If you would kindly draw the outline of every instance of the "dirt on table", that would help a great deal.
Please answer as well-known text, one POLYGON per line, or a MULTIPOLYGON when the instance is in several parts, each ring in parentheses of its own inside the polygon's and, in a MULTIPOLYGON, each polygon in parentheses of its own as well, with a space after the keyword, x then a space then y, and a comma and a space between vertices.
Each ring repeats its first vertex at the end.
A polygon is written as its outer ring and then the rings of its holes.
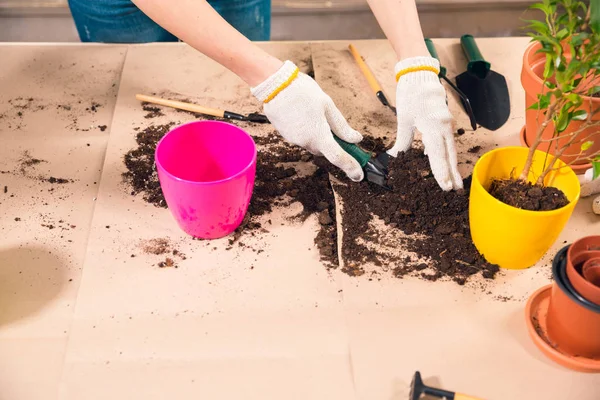
MULTIPOLYGON (((177 268, 179 267, 176 260, 186 260, 187 258, 184 253, 175 248, 177 246, 168 238, 155 238, 141 241, 138 247, 142 250, 142 252, 149 255, 164 256, 164 260, 161 256, 160 260, 156 265, 160 268, 171 268, 169 267, 177 268)), ((135 254, 131 254, 131 258, 135 258, 135 254)))
POLYGON ((154 163, 154 154, 158 142, 171 128, 176 123, 169 123, 162 125, 152 125, 142 130, 137 131, 136 136, 137 147, 126 153, 124 157, 124 161, 127 171, 122 174, 124 181, 128 184, 131 189, 131 195, 137 195, 141 193, 145 201, 159 207, 167 208, 167 205, 162 192, 154 163))
POLYGON ((465 190, 444 192, 439 187, 431 172, 428 160, 423 151, 414 148, 391 159, 389 181, 392 190, 388 191, 366 182, 348 185, 344 184, 336 185, 335 189, 342 200, 342 225, 343 229, 342 254, 346 272, 351 275, 359 275, 364 272, 361 267, 369 263, 382 270, 391 270, 396 277, 411 275, 434 281, 445 276, 462 285, 472 276, 480 273, 485 278, 493 279, 499 270, 498 266, 487 263, 474 246, 470 234, 468 215, 468 205, 470 178, 464 181, 465 190), (379 230, 371 227, 376 218, 398 234, 389 239, 379 230), (413 255, 394 253, 382 250, 380 244, 385 240, 389 240, 397 247, 413 255))
POLYGON ((537 211, 546 211, 555 210, 566 206, 569 202, 564 192, 557 188, 537 185, 512 179, 496 179, 491 182, 488 192, 494 197, 504 203, 524 210, 537 211))
MULTIPOLYGON (((319 229, 315 238, 315 243, 319 250, 321 260, 329 267, 338 267, 337 238, 335 207, 335 200, 328 173, 326 169, 317 167, 312 174, 300 175, 293 165, 310 162, 313 158, 311 154, 300 148, 289 144, 283 140, 279 134, 274 132, 264 137, 255 137, 255 141, 259 149, 257 159, 256 183, 247 215, 240 227, 236 231, 230 241, 230 245, 236 242, 246 234, 252 235, 265 229, 259 221, 261 217, 273 211, 273 207, 285 207, 296 201, 302 204, 303 210, 295 219, 303 222, 312 215, 317 214, 319 229)), ((243 238, 239 244, 244 247, 243 238)))
MULTIPOLYGON (((279 134, 274 132, 264 136, 254 137, 258 150, 255 186, 246 217, 240 226, 229 239, 229 246, 248 247, 242 238, 249 236, 253 236, 268 229, 261 221, 262 217, 271 212, 274 207, 285 207, 296 201, 302 203, 303 211, 295 219, 302 221, 314 214, 318 214, 319 230, 314 241, 319 249, 322 261, 329 267, 338 266, 337 239, 334 196, 327 171, 323 168, 317 167, 312 174, 300 175, 295 168, 298 164, 311 162, 313 156, 299 147, 291 145, 284 141, 279 134)), ((123 175, 124 181, 130 189, 130 194, 134 196, 141 194, 145 201, 161 208, 167 207, 160 185, 154 164, 154 154, 157 143, 171 128, 174 123, 162 125, 152 125, 144 129, 136 131, 136 147, 125 154, 124 161, 127 170, 123 175)), ((255 249, 257 253, 263 250, 255 249)))
POLYGON ((145 119, 149 119, 158 117, 164 115, 160 108, 155 106, 152 106, 150 103, 144 102, 142 104, 142 109, 148 113, 144 116, 145 119))

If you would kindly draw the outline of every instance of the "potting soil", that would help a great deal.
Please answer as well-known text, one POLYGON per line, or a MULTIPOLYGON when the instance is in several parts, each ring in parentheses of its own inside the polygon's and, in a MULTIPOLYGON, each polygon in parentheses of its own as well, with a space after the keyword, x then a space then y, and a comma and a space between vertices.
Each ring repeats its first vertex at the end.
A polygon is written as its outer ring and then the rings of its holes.
POLYGON ((468 203, 470 184, 470 177, 464 181, 465 190, 444 192, 439 187, 431 172, 428 160, 422 150, 411 149, 390 160, 389 184, 392 190, 388 191, 367 182, 348 185, 344 184, 336 185, 335 189, 342 199, 342 224, 343 228, 342 257, 349 273, 360 274, 360 266, 370 263, 385 270, 392 270, 395 276, 415 275, 433 281, 445 276, 462 285, 468 278, 480 273, 485 278, 493 279, 498 271, 498 266, 490 264, 479 254, 471 240, 468 216, 468 203), (405 235, 392 239, 399 241, 396 246, 413 254, 412 256, 381 251, 378 246, 384 235, 378 230, 370 227, 376 217, 393 230, 401 230, 405 235))
MULTIPOLYGON (((471 180, 465 180, 466 191, 442 192, 432 175, 427 158, 420 150, 412 149, 392 160, 390 182, 393 190, 389 192, 366 182, 335 185, 343 204, 342 216, 344 272, 354 276, 364 274, 363 265, 369 263, 386 270, 392 270, 395 276, 415 275, 431 281, 447 276, 459 284, 464 284, 468 278, 481 272, 485 278, 494 278, 499 268, 484 261, 471 242, 468 221, 468 188, 471 180), (417 257, 397 256, 377 251, 380 238, 376 230, 370 229, 369 225, 377 217, 389 226, 405 233, 398 246, 412 253, 417 257)), ((267 136, 255 137, 258 150, 256 180, 255 187, 247 215, 242 224, 229 240, 230 249, 235 244, 245 248, 244 237, 257 234, 268 229, 262 217, 271 212, 274 207, 284 207, 295 201, 302 203, 303 211, 297 218, 302 220, 316 214, 319 226, 315 239, 322 260, 328 268, 338 267, 338 242, 335 199, 329 177, 331 171, 341 182, 348 183, 347 177, 322 158, 316 158, 301 148, 288 144, 275 131, 267 136), (299 164, 313 162, 316 166, 312 174, 300 175, 296 168, 299 164)), ((154 153, 157 141, 172 127, 172 124, 152 126, 136 132, 137 147, 126 154, 124 160, 127 171, 122 175, 130 187, 132 195, 142 194, 144 200, 158 207, 166 207, 154 165, 154 153)), ((366 136, 361 145, 364 149, 379 152, 386 150, 383 140, 366 136)))
POLYGON ((515 207, 526 210, 535 211, 548 211, 558 209, 566 206, 569 202, 565 194, 559 189, 550 186, 546 187, 523 182, 511 179, 497 179, 493 180, 488 191, 492 196, 506 204, 515 207))

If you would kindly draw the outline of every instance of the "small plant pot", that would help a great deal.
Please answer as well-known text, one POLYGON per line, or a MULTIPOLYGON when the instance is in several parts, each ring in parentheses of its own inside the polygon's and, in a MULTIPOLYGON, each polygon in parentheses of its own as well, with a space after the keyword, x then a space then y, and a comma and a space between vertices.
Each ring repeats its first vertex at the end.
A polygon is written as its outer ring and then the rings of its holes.
POLYGON ((169 209, 182 230, 191 236, 204 239, 217 239, 233 233, 241 224, 247 211, 252 196, 255 179, 257 151, 254 141, 248 133, 232 124, 216 121, 194 121, 175 127, 158 142, 155 154, 155 160, 159 181, 169 209))
POLYGON ((582 269, 582 274, 585 279, 592 284, 600 289, 600 257, 599 257, 588 260, 583 266, 582 269))
POLYGON ((547 317, 547 333, 549 340, 565 353, 591 359, 600 359, 600 305, 595 304, 581 296, 576 290, 567 276, 567 260, 560 251, 554 261, 552 270, 554 281, 552 288, 547 317))
MULTIPOLYGON (((562 190, 569 201, 569 205, 553 211, 529 211, 510 206, 498 200, 489 194, 487 190, 493 179, 509 178, 517 171, 521 171, 527 158, 528 149, 521 147, 506 147, 493 150, 485 154, 477 161, 473 172, 470 196, 469 213, 471 234, 475 245, 488 262, 510 269, 521 269, 529 267, 537 262, 553 244, 569 219, 580 195, 580 183, 574 172, 558 159, 555 166, 562 168, 547 175, 545 184, 562 190)), ((536 150, 530 176, 539 176, 543 169, 546 154, 536 150)))
MULTIPOLYGON (((546 60, 546 54, 537 52, 541 47, 540 42, 535 42, 528 46, 524 54, 521 75, 521 82, 525 92, 526 117, 525 142, 530 144, 534 141, 539 126, 544 113, 528 108, 538 101, 537 95, 542 93, 545 88, 542 77, 546 60)), ((568 147, 560 158, 569 164, 581 155, 581 143, 574 143, 568 147)), ((558 141, 558 149, 569 140, 569 135, 580 128, 584 122, 573 120, 565 131, 561 132, 558 141)), ((600 98, 584 96, 584 101, 581 109, 589 113, 600 107, 600 98)), ((590 155, 600 151, 600 141, 597 140, 583 155, 583 160, 577 162, 577 164, 590 164, 585 159, 585 155, 590 155)), ((549 123, 542 134, 543 139, 552 139, 555 130, 554 123, 549 123)), ((549 150, 552 155, 556 150, 556 146, 551 142, 546 142, 539 145, 538 150, 545 151, 549 150)), ((598 127, 590 127, 581 133, 581 138, 586 137, 595 131, 598 127)), ((564 46, 565 57, 570 58, 570 46, 564 46)), ((593 121, 600 121, 600 112, 592 116, 593 121)), ((580 170, 576 164, 575 169, 580 170)))
POLYGON ((566 275, 566 255, 569 245, 558 252, 554 259, 552 268, 554 279, 554 283, 541 288, 531 295, 525 307, 526 324, 531 338, 536 346, 548 357, 559 364, 576 371, 585 372, 600 372, 600 357, 594 355, 600 346, 600 306, 595 305, 576 294, 566 275))
POLYGON ((567 265, 566 270, 567 276, 574 288, 581 296, 595 304, 600 305, 600 286, 597 284, 600 271, 600 236, 587 236, 574 242, 567 253, 567 265), (594 280, 587 279, 583 271, 585 265, 590 272, 586 274, 590 276, 595 276, 594 280), (595 260, 595 263, 590 262, 595 260))

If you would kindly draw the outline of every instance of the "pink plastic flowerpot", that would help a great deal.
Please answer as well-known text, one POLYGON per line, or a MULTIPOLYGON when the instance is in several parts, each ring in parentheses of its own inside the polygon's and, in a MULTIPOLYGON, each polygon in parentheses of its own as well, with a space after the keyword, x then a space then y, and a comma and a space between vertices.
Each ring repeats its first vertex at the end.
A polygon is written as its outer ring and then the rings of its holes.
POLYGON ((155 157, 159 180, 168 206, 179 225, 187 234, 204 239, 214 239, 226 236, 234 231, 241 223, 246 213, 252 195, 255 178, 257 150, 254 142, 250 135, 238 127, 227 123, 215 121, 196 121, 176 127, 164 136, 157 145, 155 157))

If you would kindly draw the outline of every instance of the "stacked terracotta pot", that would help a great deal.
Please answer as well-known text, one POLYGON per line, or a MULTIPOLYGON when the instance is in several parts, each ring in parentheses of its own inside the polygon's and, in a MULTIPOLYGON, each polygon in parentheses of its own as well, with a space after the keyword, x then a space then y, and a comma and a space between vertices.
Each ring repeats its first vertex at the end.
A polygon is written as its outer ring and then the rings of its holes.
POLYGON ((534 297, 543 297, 548 288, 542 288, 533 296, 528 305, 528 320, 535 320, 537 324, 535 329, 534 342, 548 355, 556 361, 572 369, 590 372, 600 372, 600 236, 587 236, 562 249, 556 256, 553 263, 553 275, 554 281, 549 292, 549 301, 547 307, 547 314, 538 311, 538 315, 532 315, 531 306, 535 301, 534 297))

